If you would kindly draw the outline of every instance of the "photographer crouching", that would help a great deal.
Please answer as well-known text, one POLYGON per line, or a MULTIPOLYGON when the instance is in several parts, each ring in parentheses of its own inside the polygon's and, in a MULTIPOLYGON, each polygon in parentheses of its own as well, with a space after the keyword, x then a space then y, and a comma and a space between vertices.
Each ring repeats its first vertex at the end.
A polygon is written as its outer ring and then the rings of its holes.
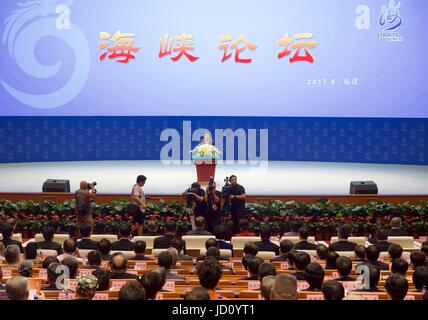
POLYGON ((216 189, 216 184, 213 178, 211 178, 208 185, 206 189, 205 197, 205 201, 207 204, 207 212, 206 216, 207 228, 213 234, 215 226, 219 224, 221 219, 221 192, 216 189))
POLYGON ((198 182, 196 182, 192 184, 190 188, 186 190, 184 194, 186 199, 187 207, 189 208, 193 207, 193 214, 191 217, 192 227, 194 230, 194 217, 202 216, 205 217, 207 209, 205 197, 205 191, 203 190, 198 182))
POLYGON ((75 211, 78 218, 78 226, 83 225, 81 224, 89 223, 93 226, 92 208, 91 204, 95 199, 95 195, 97 191, 95 188, 97 182, 89 183, 84 180, 80 182, 80 187, 75 193, 75 211))

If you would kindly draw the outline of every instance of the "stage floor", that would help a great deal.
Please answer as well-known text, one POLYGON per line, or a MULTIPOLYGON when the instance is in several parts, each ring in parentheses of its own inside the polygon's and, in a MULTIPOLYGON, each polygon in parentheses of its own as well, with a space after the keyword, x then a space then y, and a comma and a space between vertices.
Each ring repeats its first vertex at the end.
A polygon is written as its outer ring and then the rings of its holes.
MULTIPOLYGON (((380 195, 419 195, 428 194, 428 166, 390 165, 341 163, 293 162, 280 162, 270 161, 260 168, 249 164, 218 164, 216 172, 216 182, 221 189, 224 177, 233 174, 237 175, 239 183, 246 187, 246 193, 250 195, 345 195, 349 194, 350 181, 357 180, 372 180, 377 183, 380 195)), ((146 194, 181 194, 190 184, 196 180, 196 172, 194 164, 164 165, 159 161, 95 161, 93 162, 64 162, 0 164, 0 192, 41 192, 43 183, 47 179, 69 179, 72 191, 78 188, 80 180, 96 181, 98 192, 103 194, 120 193, 129 194, 138 174, 145 174, 148 178, 145 188, 146 194)))

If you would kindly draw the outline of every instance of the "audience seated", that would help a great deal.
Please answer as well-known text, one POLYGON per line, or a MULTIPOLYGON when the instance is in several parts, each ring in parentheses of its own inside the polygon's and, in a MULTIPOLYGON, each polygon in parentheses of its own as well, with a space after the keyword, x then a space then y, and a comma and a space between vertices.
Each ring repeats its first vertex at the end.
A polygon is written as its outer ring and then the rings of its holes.
POLYGON ((265 263, 260 264, 258 273, 260 282, 262 283, 263 278, 267 276, 276 276, 276 270, 274 265, 270 263, 265 263))
POLYGON ((97 221, 94 226, 94 228, 93 233, 98 235, 102 235, 106 234, 106 223, 103 221, 97 221))
POLYGON ((190 256, 185 254, 184 251, 185 241, 182 239, 178 238, 174 238, 171 242, 171 247, 175 248, 176 249, 178 253, 177 258, 178 261, 191 261, 194 259, 190 256))
POLYGON ((271 227, 267 224, 265 224, 260 227, 260 237, 261 241, 255 242, 258 247, 259 251, 269 251, 273 252, 277 255, 279 255, 279 246, 275 244, 270 241, 271 233, 271 227))
POLYGON ((254 242, 248 242, 244 244, 244 248, 243 251, 244 255, 246 254, 250 254, 254 256, 256 256, 259 250, 259 249, 256 243, 254 242))
POLYGON ((21 253, 23 253, 23 249, 22 244, 20 241, 14 240, 12 239, 13 233, 13 227, 9 225, 7 225, 1 231, 3 238, 4 239, 0 240, 4 245, 6 247, 10 245, 17 245, 20 250, 21 253))
POLYGON ((101 258, 101 253, 97 250, 93 250, 88 253, 87 257, 88 265, 84 267, 90 269, 97 269, 101 267, 102 257, 101 258))
POLYGON ((334 280, 343 281, 355 281, 355 278, 349 276, 352 270, 352 263, 351 259, 348 258, 343 256, 340 256, 336 261, 336 267, 340 277, 334 280))
POLYGON ((345 296, 345 291, 343 286, 339 281, 335 280, 331 280, 324 282, 322 286, 322 292, 324 296, 324 299, 328 301, 335 301, 342 300, 345 296))
POLYGON ((416 291, 422 291, 423 288, 427 289, 428 287, 428 268, 424 266, 419 266, 414 270, 412 278, 416 291))
POLYGON ((152 258, 147 256, 144 254, 146 249, 146 242, 141 240, 137 241, 136 241, 134 245, 134 249, 135 255, 131 260, 138 260, 142 261, 153 260, 152 258))
POLYGON ((402 230, 401 231, 402 219, 399 217, 393 217, 390 222, 391 229, 386 231, 388 237, 391 236, 408 236, 408 234, 406 231, 402 230))
POLYGON ((207 259, 198 266, 197 271, 198 276, 200 285, 208 291, 211 300, 227 299, 219 295, 216 291, 217 285, 219 281, 222 276, 222 269, 220 265, 216 260, 212 259, 207 259))
POLYGON ((95 276, 91 275, 83 275, 78 281, 76 289, 76 300, 92 300, 96 293, 96 292, 98 285, 98 280, 95 276))
POLYGON ((58 243, 54 242, 53 239, 55 231, 53 227, 49 226, 45 226, 42 230, 42 234, 45 241, 41 241, 37 242, 38 247, 39 249, 52 250, 56 250, 58 255, 62 254, 62 246, 58 243))
POLYGON ((297 251, 298 252, 294 252, 293 256, 292 260, 293 258, 294 267, 296 271, 296 272, 292 274, 295 276, 297 280, 305 280, 304 271, 307 265, 311 262, 309 254, 305 252, 297 251))
POLYGON ((210 296, 208 292, 205 288, 199 287, 195 287, 190 291, 186 292, 184 296, 184 300, 198 300, 196 301, 205 300, 210 300, 210 296))
POLYGON ((111 256, 110 254, 111 248, 111 242, 107 239, 103 239, 98 242, 98 250, 101 254, 102 261, 103 260, 110 260, 111 256))
POLYGON ((195 229, 187 232, 186 235, 211 235, 210 231, 204 230, 205 224, 205 219, 203 216, 199 216, 195 218, 195 229))
POLYGON ((122 223, 119 230, 120 235, 120 239, 119 240, 112 243, 111 250, 116 251, 134 251, 134 242, 130 240, 131 234, 131 225, 127 223, 122 223))
POLYGON ((27 300, 29 296, 29 285, 28 278, 20 276, 16 276, 6 281, 6 293, 9 300, 27 300))
POLYGON ((110 273, 107 269, 101 268, 99 268, 95 270, 93 274, 97 279, 98 280, 98 284, 97 291, 105 291, 110 289, 110 273))
POLYGON ((47 270, 47 274, 48 286, 43 287, 42 290, 61 290, 63 285, 63 283, 57 285, 57 280, 62 273, 63 269, 62 265, 58 262, 52 262, 48 265, 47 270))
POLYGON ((147 300, 154 300, 156 297, 157 293, 161 290, 163 286, 161 274, 157 272, 148 272, 144 274, 143 274, 140 280, 140 283, 145 290, 147 300))
POLYGON ((122 286, 119 292, 119 300, 128 300, 132 301, 141 300, 146 300, 146 293, 144 287, 138 282, 129 282, 122 286))
POLYGON ((262 264, 263 264, 264 260, 258 257, 253 257, 249 260, 248 265, 248 270, 249 276, 241 278, 240 280, 259 280, 259 269, 262 264))
POLYGON ((92 225, 89 223, 84 223, 80 225, 79 230, 81 240, 77 241, 77 249, 93 250, 97 250, 98 248, 98 242, 96 241, 91 240, 92 229, 92 225))
POLYGON ((165 232, 164 236, 161 236, 154 239, 154 249, 166 249, 170 247, 171 243, 175 236, 177 228, 176 222, 173 220, 168 220, 165 222, 164 229, 165 227, 165 232))
POLYGON ((403 248, 399 245, 394 243, 391 243, 388 248, 388 254, 391 261, 397 259, 401 258, 403 252, 403 248))
POLYGON ((260 287, 261 295, 264 300, 270 300, 271 293, 273 286, 275 282, 276 277, 272 275, 267 275, 262 278, 260 287))
POLYGON ((410 258, 413 270, 420 266, 423 266, 426 258, 425 253, 421 252, 412 252, 410 256, 410 258))
POLYGON ((110 263, 111 271, 110 278, 113 279, 137 279, 138 281, 139 276, 134 274, 128 273, 126 272, 128 264, 128 260, 127 259, 123 254, 118 252, 118 253, 113 254, 110 259, 110 263))
POLYGON ((240 219, 238 223, 239 224, 239 228, 240 232, 236 234, 234 235, 238 237, 247 236, 256 236, 256 234, 252 232, 249 231, 249 222, 248 220, 244 218, 245 219, 240 219))
POLYGON ((15 244, 10 244, 12 245, 8 245, 5 250, 5 256, 6 264, 3 265, 3 267, 9 268, 13 268, 17 267, 20 259, 20 251, 19 246, 15 244))
POLYGON ((297 250, 316 250, 316 245, 312 243, 309 243, 307 240, 309 236, 309 230, 305 227, 301 227, 299 230, 299 237, 300 241, 294 245, 294 249, 297 250))
POLYGON ((304 278, 309 285, 309 287, 303 290, 306 291, 321 291, 325 273, 324 274, 324 270, 319 263, 309 263, 305 268, 303 275, 304 275, 304 278))
POLYGON ((48 269, 49 265, 53 262, 55 262, 59 263, 59 261, 56 256, 50 256, 46 257, 42 263, 42 268, 47 269, 48 269))
POLYGON ((388 277, 385 283, 385 287, 388 297, 392 300, 403 300, 404 298, 407 294, 408 290, 408 282, 405 277, 397 273, 395 273, 388 277))
POLYGON ((365 263, 367 261, 366 256, 366 248, 362 245, 356 245, 354 249, 354 260, 357 262, 365 263))
POLYGON ((158 224, 157 220, 153 219, 154 220, 149 220, 149 223, 148 221, 147 226, 148 232, 143 233, 143 236, 160 236, 160 234, 158 232, 158 224))
POLYGON ((242 259, 242 265, 244 269, 248 271, 248 267, 250 260, 251 260, 255 257, 253 255, 249 254, 245 254, 242 259))
POLYGON ((352 228, 350 224, 344 224, 339 228, 338 233, 338 241, 330 244, 329 249, 331 251, 336 251, 334 252, 343 251, 354 251, 354 250, 357 245, 356 243, 350 242, 347 240, 351 234, 352 232, 352 228))
POLYGON ((72 256, 66 256, 61 262, 61 264, 67 267, 69 272, 69 278, 72 279, 76 278, 77 273, 79 265, 79 264, 76 258, 72 256))
POLYGON ((169 280, 184 279, 185 278, 181 275, 174 273, 171 272, 171 269, 174 264, 174 259, 173 255, 169 252, 168 251, 164 251, 163 253, 162 251, 158 257, 158 264, 160 267, 164 267, 166 271, 166 276, 167 280, 169 280))
POLYGON ((57 256, 57 258, 60 262, 67 257, 72 257, 76 258, 78 262, 83 262, 83 260, 79 255, 77 248, 77 243, 75 239, 70 238, 70 239, 65 240, 63 244, 64 253, 60 255, 57 256))
POLYGON ((387 241, 388 237, 388 236, 385 230, 384 229, 380 229, 376 231, 376 237, 377 241, 374 245, 379 249, 379 252, 387 252, 391 243, 387 241))
POLYGON ((339 254, 335 252, 332 252, 330 251, 327 256, 326 261, 325 269, 328 270, 333 270, 337 269, 336 262, 339 257, 339 254))
POLYGON ((24 260, 24 261, 19 262, 18 267, 18 274, 24 277, 32 277, 33 271, 33 269, 32 262, 28 260, 24 260))
POLYGON ((229 249, 233 251, 233 246, 232 244, 225 241, 227 233, 227 230, 225 226, 220 224, 215 227, 214 230, 215 239, 217 240, 218 248, 221 249, 229 249))
POLYGON ((33 242, 29 242, 24 249, 24 258, 27 260, 36 260, 37 258, 37 243, 33 242))
POLYGON ((389 270, 389 268, 388 264, 378 261, 380 252, 378 248, 374 245, 371 245, 366 248, 366 254, 367 262, 363 263, 364 264, 369 264, 379 269, 380 270, 389 270))
POLYGON ((391 272, 394 273, 399 273, 405 276, 409 266, 409 265, 406 260, 402 259, 403 258, 393 259, 391 266, 391 272))
POLYGON ((323 261, 324 259, 324 262, 327 258, 329 251, 328 247, 322 244, 318 244, 320 245, 317 245, 316 250, 318 260, 323 261))
POLYGON ((297 300, 298 295, 297 292, 297 278, 290 274, 279 274, 275 279, 275 281, 271 291, 271 295, 270 300, 297 300))
POLYGON ((293 248, 294 245, 293 244, 290 240, 282 240, 280 243, 280 255, 275 257, 270 260, 270 262, 283 262, 288 260, 287 257, 289 253, 293 248))

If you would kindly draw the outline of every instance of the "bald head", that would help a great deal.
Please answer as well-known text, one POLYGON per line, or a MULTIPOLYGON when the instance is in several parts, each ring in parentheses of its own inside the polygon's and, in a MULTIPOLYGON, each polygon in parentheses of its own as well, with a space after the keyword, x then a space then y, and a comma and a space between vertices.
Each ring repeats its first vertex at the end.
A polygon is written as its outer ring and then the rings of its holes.
POLYGON ((6 291, 7 295, 10 300, 27 300, 29 295, 28 280, 26 277, 19 276, 15 276, 7 281, 6 284, 6 291))
POLYGON ((120 271, 126 271, 127 267, 128 260, 127 259, 122 253, 116 253, 111 257, 110 261, 111 267, 113 272, 120 271))
POLYGON ((392 218, 390 222, 391 228, 398 229, 400 229, 401 228, 402 220, 400 217, 395 217, 393 218, 392 218))
POLYGON ((262 280, 260 290, 261 288, 261 293, 262 297, 266 300, 270 300, 271 291, 274 285, 275 281, 275 276, 270 275, 269 276, 265 276, 262 280))

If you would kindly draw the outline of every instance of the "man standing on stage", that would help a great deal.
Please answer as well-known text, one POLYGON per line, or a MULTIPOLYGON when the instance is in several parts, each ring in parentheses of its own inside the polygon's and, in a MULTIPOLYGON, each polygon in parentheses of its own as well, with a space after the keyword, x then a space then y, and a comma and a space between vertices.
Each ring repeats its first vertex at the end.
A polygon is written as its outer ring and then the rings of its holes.
POLYGON ((246 196, 245 192, 245 188, 237 183, 237 178, 234 174, 229 177, 230 184, 231 183, 229 196, 231 215, 232 216, 234 232, 239 232, 239 220, 245 217, 245 200, 246 196))
POLYGON ((133 228, 137 230, 138 237, 142 235, 144 219, 146 206, 146 197, 142 188, 145 184, 147 178, 143 175, 138 175, 136 182, 132 189, 131 198, 128 208, 128 213, 133 216, 133 220, 135 224, 133 228))
POLYGON ((89 223, 93 226, 92 210, 91 203, 94 201, 96 190, 84 180, 80 182, 80 187, 75 193, 75 211, 78 217, 78 225, 81 225, 85 223, 89 223))
POLYGON ((205 201, 207 204, 207 217, 206 215, 207 229, 213 234, 215 226, 220 223, 221 213, 221 192, 216 190, 216 185, 213 181, 209 183, 206 189, 205 197, 205 201))

